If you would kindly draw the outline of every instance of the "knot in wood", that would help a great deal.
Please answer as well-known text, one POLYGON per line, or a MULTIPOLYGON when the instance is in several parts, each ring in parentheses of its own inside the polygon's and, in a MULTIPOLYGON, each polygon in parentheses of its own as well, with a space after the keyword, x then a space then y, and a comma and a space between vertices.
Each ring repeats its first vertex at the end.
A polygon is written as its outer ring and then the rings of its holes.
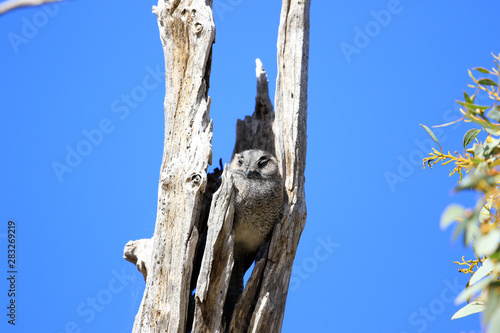
POLYGON ((197 35, 201 35, 200 34, 203 30, 203 26, 200 22, 196 22, 198 23, 195 23, 195 28, 194 30, 197 35))
POLYGON ((192 188, 198 189, 201 188, 204 192, 206 185, 207 181, 207 177, 203 175, 203 173, 198 172, 194 172, 190 174, 190 175, 186 180, 186 182, 190 183, 192 188))
POLYGON ((196 185, 199 185, 201 180, 201 175, 200 175, 196 173, 192 173, 189 180, 191 180, 189 181, 196 185))

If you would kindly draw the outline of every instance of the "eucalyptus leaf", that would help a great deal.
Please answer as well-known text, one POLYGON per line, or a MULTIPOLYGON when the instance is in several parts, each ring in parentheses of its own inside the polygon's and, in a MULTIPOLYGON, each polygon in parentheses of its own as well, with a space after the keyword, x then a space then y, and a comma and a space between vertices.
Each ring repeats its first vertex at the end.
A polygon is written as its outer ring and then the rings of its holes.
POLYGON ((486 223, 491 221, 491 215, 489 209, 485 207, 482 207, 479 214, 479 219, 478 219, 480 223, 486 223))
POLYGON ((485 131, 489 134, 497 136, 500 136, 500 129, 498 129, 490 127, 485 127, 485 131))
POLYGON ((453 241, 456 241, 460 235, 464 232, 466 228, 466 224, 464 223, 459 223, 457 227, 456 227, 452 236, 453 241))
POLYGON ((500 292, 499 294, 500 282, 498 281, 492 281, 488 286, 488 300, 486 308, 484 312, 483 318, 484 322, 487 322, 492 319, 492 315, 498 310, 500 303, 500 292))
POLYGON ((461 206, 456 204, 453 204, 448 206, 442 214, 441 216, 440 223, 440 227, 442 230, 446 229, 449 225, 458 219, 463 217, 464 215, 465 210, 466 209, 461 206))
POLYGON ((470 303, 466 305, 459 310, 452 316, 452 320, 460 318, 476 313, 484 311, 486 307, 486 304, 482 301, 478 300, 470 303))
POLYGON ((464 92, 464 98, 466 103, 474 104, 473 103, 473 101, 467 93, 467 92, 464 91, 463 94, 464 92))
POLYGON ((473 153, 475 157, 479 158, 484 159, 484 147, 482 145, 474 143, 473 146, 473 153))
POLYGON ((470 245, 468 244, 472 244, 473 240, 480 233, 480 229, 478 227, 476 222, 478 218, 478 213, 474 214, 474 218, 470 218, 465 221, 466 229, 465 227, 464 245, 466 247, 470 245))
POLYGON ((465 176, 462 180, 455 188, 456 191, 458 191, 466 189, 470 189, 474 187, 478 184, 480 180, 477 176, 473 174, 468 174, 470 175, 465 176))
POLYGON ((469 110, 475 113, 478 108, 481 111, 483 111, 491 107, 492 106, 475 105, 475 104, 458 101, 457 102, 457 103, 465 107, 469 110))
MULTIPOLYGON (((490 176, 484 173, 481 173, 476 171, 476 174, 466 176, 455 188, 456 191, 467 189, 475 188, 480 182, 485 181, 487 185, 493 186, 497 184, 500 180, 500 175, 496 175, 490 176)), ((479 165, 477 169, 478 171, 480 166, 479 165)))
POLYGON ((481 255, 489 256, 491 254, 495 252, 499 245, 500 237, 500 229, 493 229, 487 234, 480 237, 476 240, 474 248, 476 252, 481 255))
POLYGON ((482 176, 486 175, 489 169, 489 166, 487 162, 483 161, 482 161, 478 163, 476 162, 477 164, 475 172, 478 176, 482 176))
POLYGON ((466 301, 470 299, 470 298, 478 293, 486 286, 491 282, 491 278, 486 278, 471 286, 469 286, 459 294, 455 300, 455 304, 457 305, 466 301))
POLYGON ((484 145, 484 151, 485 157, 489 157, 487 156, 491 154, 495 155, 500 152, 500 138, 498 139, 489 138, 491 139, 491 142, 486 142, 484 145))
POLYGON ((472 285, 486 276, 494 269, 495 265, 492 260, 491 261, 488 257, 483 263, 481 267, 476 271, 472 277, 469 282, 469 285, 472 285))
POLYGON ((500 259, 500 252, 496 252, 491 255, 490 256, 489 258, 498 262, 500 259))
POLYGON ((484 74, 492 74, 488 69, 481 67, 476 67, 471 69, 476 70, 484 74))
POLYGON ((474 140, 481 131, 482 130, 478 129, 472 128, 473 129, 469 129, 464 136, 463 141, 463 146, 464 148, 474 140))
POLYGON ((427 132, 436 143, 438 143, 439 146, 442 152, 442 150, 440 144, 436 137, 430 128, 429 129, 426 125, 420 124, 427 132))
POLYGON ((478 84, 484 85, 497 86, 499 85, 494 81, 490 79, 486 78, 483 78, 478 80, 478 84))
POLYGON ((500 108, 499 106, 495 106, 497 107, 494 107, 489 111, 487 115, 488 117, 489 118, 498 122, 500 122, 500 108))

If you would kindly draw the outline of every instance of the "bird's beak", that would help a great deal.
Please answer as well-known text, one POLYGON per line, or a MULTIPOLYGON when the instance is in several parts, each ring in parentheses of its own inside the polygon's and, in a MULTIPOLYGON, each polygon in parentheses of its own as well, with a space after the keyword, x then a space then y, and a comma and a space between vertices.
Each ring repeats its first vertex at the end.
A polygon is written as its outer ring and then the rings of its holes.
POLYGON ((253 179, 258 178, 260 178, 261 175, 260 174, 258 171, 252 169, 248 169, 250 170, 247 170, 245 174, 246 174, 247 178, 253 179))

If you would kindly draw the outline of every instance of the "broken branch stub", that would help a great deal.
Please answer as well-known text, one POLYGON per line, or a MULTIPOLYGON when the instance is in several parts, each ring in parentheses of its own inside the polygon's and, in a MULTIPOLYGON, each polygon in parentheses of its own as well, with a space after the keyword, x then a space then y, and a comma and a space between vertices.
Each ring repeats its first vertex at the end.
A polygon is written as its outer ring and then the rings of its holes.
POLYGON ((257 89, 256 101, 255 106, 255 110, 252 116, 246 116, 244 120, 237 120, 236 127, 236 140, 233 154, 250 149, 258 149, 263 150, 275 155, 275 142, 273 130, 273 126, 275 115, 272 104, 269 97, 268 88, 268 82, 267 75, 262 65, 261 61, 257 58, 256 63, 257 89))

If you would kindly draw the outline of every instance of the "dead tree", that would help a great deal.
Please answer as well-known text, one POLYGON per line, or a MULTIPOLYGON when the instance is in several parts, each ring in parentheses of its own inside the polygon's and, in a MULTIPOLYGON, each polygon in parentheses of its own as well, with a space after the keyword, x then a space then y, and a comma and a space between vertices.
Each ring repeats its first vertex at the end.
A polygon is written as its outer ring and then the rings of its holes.
POLYGON ((195 287, 193 322, 187 325, 195 332, 279 332, 281 328, 293 261, 306 217, 304 178, 306 146, 307 85, 310 0, 283 0, 278 37, 278 74, 274 110, 268 94, 267 75, 257 60, 257 94, 254 114, 237 123, 237 136, 234 152, 255 148, 271 151, 280 162, 287 200, 282 220, 274 229, 267 253, 258 261, 236 306, 230 324, 222 321, 222 311, 233 264, 232 205, 232 180, 230 175, 217 169, 214 174, 206 174, 211 158, 212 123, 209 117, 210 100, 208 93, 212 48, 215 36, 211 0, 160 0, 153 11, 157 16, 165 57, 166 74, 165 123, 165 138, 159 185, 157 218, 154 237, 127 243, 123 257, 136 264, 145 277, 146 288, 135 322, 133 332, 185 332, 191 288, 195 287), (194 264, 197 256, 201 261, 199 267, 194 264))

